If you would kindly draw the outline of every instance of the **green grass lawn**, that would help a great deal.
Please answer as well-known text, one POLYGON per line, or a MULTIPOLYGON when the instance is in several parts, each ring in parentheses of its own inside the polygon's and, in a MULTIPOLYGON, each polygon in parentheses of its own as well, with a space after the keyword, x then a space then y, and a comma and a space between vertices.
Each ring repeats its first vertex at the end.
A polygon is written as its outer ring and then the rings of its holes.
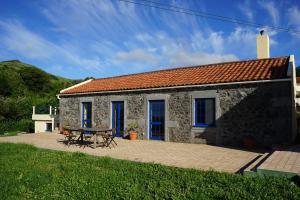
POLYGON ((105 157, 96 157, 87 155, 80 153, 71 153, 39 149, 29 145, 1 143, 0 146, 0 199, 273 199, 300 199, 300 188, 288 179, 280 178, 275 178, 245 177, 241 175, 215 172, 211 171, 206 172, 195 170, 183 169, 172 167, 168 167, 156 164, 147 164, 113 159, 105 157))

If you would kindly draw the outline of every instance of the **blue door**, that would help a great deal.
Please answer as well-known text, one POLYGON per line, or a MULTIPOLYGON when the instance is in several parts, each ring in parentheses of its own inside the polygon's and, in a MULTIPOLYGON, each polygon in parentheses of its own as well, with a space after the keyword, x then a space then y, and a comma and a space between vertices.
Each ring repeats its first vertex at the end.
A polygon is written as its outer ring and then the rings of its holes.
POLYGON ((164 100, 152 100, 154 101, 149 101, 149 109, 150 113, 149 120, 150 138, 150 139, 159 140, 164 140, 165 126, 165 104, 164 100))
POLYGON ((114 101, 116 102, 112 102, 112 128, 115 128, 116 130, 116 136, 119 137, 123 137, 124 135, 124 102, 122 101, 114 101))
POLYGON ((90 102, 83 102, 82 105, 82 127, 85 128, 91 128, 92 126, 92 103, 90 102))

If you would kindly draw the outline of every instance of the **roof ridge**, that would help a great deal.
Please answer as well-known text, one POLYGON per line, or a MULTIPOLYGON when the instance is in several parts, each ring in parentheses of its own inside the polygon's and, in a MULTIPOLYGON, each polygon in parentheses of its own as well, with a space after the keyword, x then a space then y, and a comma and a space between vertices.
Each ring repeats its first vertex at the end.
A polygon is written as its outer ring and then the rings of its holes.
POLYGON ((103 80, 108 79, 125 77, 130 76, 136 75, 149 74, 159 72, 172 71, 184 69, 198 68, 202 67, 206 67, 214 65, 230 64, 237 63, 241 63, 245 62, 254 61, 268 60, 284 58, 288 58, 290 56, 277 56, 279 57, 266 58, 256 59, 252 59, 236 61, 231 61, 215 63, 200 65, 183 66, 179 66, 172 68, 158 70, 142 72, 137 73, 127 74, 115 76, 101 78, 97 78, 92 81, 103 80))

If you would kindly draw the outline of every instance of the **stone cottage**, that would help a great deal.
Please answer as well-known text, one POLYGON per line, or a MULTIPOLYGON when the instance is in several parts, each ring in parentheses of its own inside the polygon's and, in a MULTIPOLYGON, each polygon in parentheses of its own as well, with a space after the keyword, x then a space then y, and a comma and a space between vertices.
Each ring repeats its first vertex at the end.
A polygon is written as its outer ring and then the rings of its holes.
POLYGON ((268 39, 265 35, 259 35, 258 40, 258 59, 176 68, 114 77, 89 80, 61 91, 59 95, 60 107, 60 121, 61 127, 65 124, 75 127, 85 127, 116 128, 118 136, 124 137, 126 128, 130 123, 138 123, 138 139, 160 140, 178 142, 203 143, 222 145, 242 145, 246 138, 250 138, 259 146, 271 146, 275 144, 290 144, 294 141, 296 134, 295 101, 295 66, 294 55, 274 58, 269 58, 268 39))

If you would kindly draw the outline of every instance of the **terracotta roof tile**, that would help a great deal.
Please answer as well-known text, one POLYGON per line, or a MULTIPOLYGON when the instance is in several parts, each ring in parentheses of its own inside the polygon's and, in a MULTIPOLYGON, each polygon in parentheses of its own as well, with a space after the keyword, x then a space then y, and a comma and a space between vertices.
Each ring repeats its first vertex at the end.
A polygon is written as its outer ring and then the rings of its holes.
POLYGON ((222 63, 204 65, 200 66, 185 67, 149 72, 114 77, 97 79, 82 85, 65 90, 62 94, 85 93, 91 92, 110 91, 126 90, 143 89, 190 85, 212 84, 234 82, 279 79, 286 78, 289 60, 289 57, 279 57, 277 58, 261 59, 242 61, 222 63))

